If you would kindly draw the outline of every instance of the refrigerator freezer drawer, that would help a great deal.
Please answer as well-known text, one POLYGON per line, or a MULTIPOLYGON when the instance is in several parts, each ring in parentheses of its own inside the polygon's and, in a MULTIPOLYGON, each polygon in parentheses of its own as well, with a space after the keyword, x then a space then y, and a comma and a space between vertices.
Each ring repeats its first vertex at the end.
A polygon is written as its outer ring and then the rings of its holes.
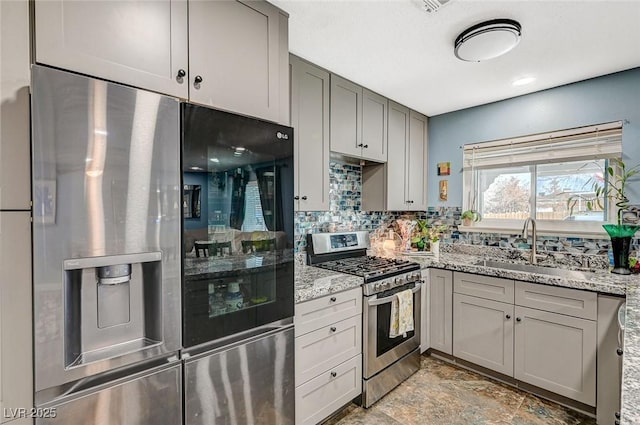
POLYGON ((264 337, 248 340, 245 344, 235 345, 185 362, 185 425, 234 424, 293 425, 295 396, 294 379, 294 335, 293 326, 279 332, 266 334, 264 337))
POLYGON ((118 425, 182 425, 182 417, 181 392, 182 387, 181 364, 178 363, 172 367, 134 378, 94 392, 89 393, 57 405, 47 406, 48 418, 36 419, 36 425, 67 425, 84 423, 118 425))

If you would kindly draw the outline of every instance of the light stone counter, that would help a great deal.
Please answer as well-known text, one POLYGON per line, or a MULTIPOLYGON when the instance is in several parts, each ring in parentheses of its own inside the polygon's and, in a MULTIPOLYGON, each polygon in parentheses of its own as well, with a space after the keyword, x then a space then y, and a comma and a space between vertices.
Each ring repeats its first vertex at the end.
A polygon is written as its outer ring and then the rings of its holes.
MULTIPOLYGON (((495 255, 497 251, 482 249, 476 252, 464 253, 442 252, 438 258, 421 256, 403 256, 407 259, 421 264, 422 268, 438 268, 505 278, 591 291, 613 295, 626 296, 626 318, 623 361, 621 425, 640 425, 640 275, 623 276, 612 274, 605 270, 579 272, 570 278, 557 276, 483 266, 475 264, 483 260, 494 260, 517 263, 521 263, 523 259, 515 257, 495 255)), ((332 293, 347 290, 362 285, 362 278, 304 265, 304 258, 300 256, 296 258, 296 303, 303 302, 332 293)), ((372 252, 373 255, 386 255, 379 252, 372 252)), ((560 262, 557 267, 563 267, 560 262)))

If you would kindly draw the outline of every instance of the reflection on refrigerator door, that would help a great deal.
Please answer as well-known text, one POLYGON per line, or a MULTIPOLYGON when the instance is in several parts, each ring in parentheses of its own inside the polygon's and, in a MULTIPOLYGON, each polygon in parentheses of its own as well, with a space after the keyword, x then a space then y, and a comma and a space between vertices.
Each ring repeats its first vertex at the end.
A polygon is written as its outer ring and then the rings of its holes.
POLYGON ((236 424, 277 425, 294 425, 294 369, 293 365, 294 339, 293 324, 284 326, 265 328, 262 334, 242 340, 235 344, 200 354, 185 361, 185 425, 236 424))
POLYGON ((180 390, 181 370, 177 365, 161 372, 154 368, 176 364, 180 345, 180 274, 179 241, 180 229, 179 104, 175 99, 37 65, 32 68, 33 154, 33 192, 37 193, 43 182, 50 182, 50 205, 55 205, 55 213, 35 215, 33 225, 35 406, 57 407, 58 419, 42 419, 38 423, 119 424, 154 425, 158 423, 179 424, 181 415, 180 390), (150 403, 154 400, 176 410, 159 416, 150 403))
POLYGON ((104 388, 100 386, 93 388, 87 393, 81 392, 77 395, 73 395, 61 403, 54 405, 51 410, 42 410, 48 412, 50 417, 36 420, 36 425, 70 425, 74 424, 119 425, 145 424, 178 425, 182 424, 181 391, 182 364, 178 363, 168 368, 164 366, 157 370, 146 371, 140 376, 129 376, 123 381, 109 382, 110 386, 104 388))

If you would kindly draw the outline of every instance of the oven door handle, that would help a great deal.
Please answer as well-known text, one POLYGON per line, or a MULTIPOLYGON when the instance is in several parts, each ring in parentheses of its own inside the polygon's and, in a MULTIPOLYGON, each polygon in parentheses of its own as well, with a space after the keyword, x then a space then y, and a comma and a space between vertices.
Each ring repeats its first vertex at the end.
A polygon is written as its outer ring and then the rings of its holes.
MULTIPOLYGON (((394 301, 392 300, 396 297, 395 294, 390 296, 378 299, 379 298, 374 298, 370 300, 367 301, 368 306, 375 306, 388 303, 394 301)), ((421 288, 423 282, 425 282, 421 280, 416 282, 415 286, 412 290, 413 293, 417 293, 421 288)))

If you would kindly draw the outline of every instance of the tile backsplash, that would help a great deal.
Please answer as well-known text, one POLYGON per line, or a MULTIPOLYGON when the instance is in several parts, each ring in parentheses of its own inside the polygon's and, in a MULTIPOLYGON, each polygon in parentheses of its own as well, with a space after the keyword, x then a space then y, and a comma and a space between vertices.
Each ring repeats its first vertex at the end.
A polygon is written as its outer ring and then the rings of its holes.
MULTIPOLYGON (((386 236, 386 230, 394 228, 394 221, 399 218, 414 219, 425 219, 430 223, 447 224, 449 228, 442 238, 444 243, 486 246, 508 249, 529 249, 530 245, 518 234, 511 234, 464 232, 459 231, 461 207, 430 207, 424 212, 382 211, 361 211, 362 181, 362 167, 333 160, 330 164, 330 211, 297 212, 295 218, 296 251, 304 251, 306 247, 306 233, 364 230, 369 231, 373 245, 386 236)), ((606 255, 610 242, 608 238, 600 239, 554 236, 540 236, 537 243, 539 253, 556 252, 570 254, 606 255)), ((632 251, 640 251, 640 235, 632 241, 632 251)))

